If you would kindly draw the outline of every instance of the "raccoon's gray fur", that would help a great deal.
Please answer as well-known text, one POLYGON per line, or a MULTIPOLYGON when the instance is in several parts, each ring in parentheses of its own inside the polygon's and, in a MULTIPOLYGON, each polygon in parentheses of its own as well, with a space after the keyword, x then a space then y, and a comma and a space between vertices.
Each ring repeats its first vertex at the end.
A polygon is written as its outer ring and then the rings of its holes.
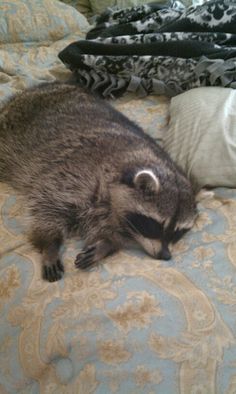
POLYGON ((84 269, 124 246, 127 240, 134 238, 152 257, 166 259, 171 257, 168 247, 169 243, 176 242, 192 225, 196 215, 195 198, 188 180, 159 146, 136 125, 105 102, 97 98, 78 86, 57 83, 45 85, 26 91, 12 99, 3 109, 0 116, 0 181, 8 183, 25 197, 32 220, 31 228, 29 233, 31 242, 42 253, 42 266, 43 278, 54 282, 62 277, 64 269, 59 257, 59 249, 65 237, 80 235, 85 242, 83 251, 78 254, 75 263, 78 268, 84 269))

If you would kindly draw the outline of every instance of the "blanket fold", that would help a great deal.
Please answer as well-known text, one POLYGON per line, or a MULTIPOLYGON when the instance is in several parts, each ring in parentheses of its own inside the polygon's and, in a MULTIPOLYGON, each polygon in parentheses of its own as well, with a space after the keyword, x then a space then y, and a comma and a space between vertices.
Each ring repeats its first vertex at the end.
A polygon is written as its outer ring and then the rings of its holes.
POLYGON ((98 92, 104 96, 116 97, 127 91, 133 91, 142 96, 152 93, 172 96, 198 86, 225 86, 235 88, 236 78, 236 2, 232 0, 211 0, 199 6, 185 8, 180 1, 171 0, 167 4, 151 3, 147 5, 116 11, 109 9, 98 18, 96 27, 89 32, 86 40, 78 41, 71 44, 59 53, 59 59, 76 74, 78 82, 92 90, 98 92))

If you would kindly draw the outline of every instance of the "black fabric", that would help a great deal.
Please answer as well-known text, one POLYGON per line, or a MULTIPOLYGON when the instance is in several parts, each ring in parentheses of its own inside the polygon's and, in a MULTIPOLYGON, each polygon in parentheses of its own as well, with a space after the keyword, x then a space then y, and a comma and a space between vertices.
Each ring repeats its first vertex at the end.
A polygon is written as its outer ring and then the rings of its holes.
POLYGON ((147 5, 120 10, 108 10, 98 18, 96 27, 87 34, 87 39, 73 43, 59 53, 59 57, 76 75, 79 82, 92 90, 99 92, 104 96, 117 96, 128 90, 136 92, 140 95, 145 95, 149 93, 164 94, 172 96, 194 87, 203 86, 219 86, 236 87, 236 0, 211 0, 199 6, 185 8, 180 1, 171 0, 167 3, 152 3, 147 5))

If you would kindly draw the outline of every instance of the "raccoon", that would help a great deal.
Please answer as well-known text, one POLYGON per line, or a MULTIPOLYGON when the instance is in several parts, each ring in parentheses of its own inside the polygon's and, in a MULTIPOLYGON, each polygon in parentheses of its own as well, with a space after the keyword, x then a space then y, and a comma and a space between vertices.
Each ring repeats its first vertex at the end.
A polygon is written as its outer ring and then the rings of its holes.
POLYGON ((195 198, 190 182, 155 141, 138 126, 103 100, 98 98, 79 86, 65 83, 52 83, 27 90, 11 99, 2 110, 0 117, 0 181, 8 184, 24 197, 31 219, 29 230, 29 239, 34 247, 41 253, 42 269, 42 277, 51 282, 61 279, 65 270, 58 251, 66 238, 80 236, 84 241, 84 247, 75 260, 76 267, 80 269, 89 269, 97 262, 118 250, 131 241, 136 241, 152 258, 168 260, 171 256, 169 245, 178 241, 192 226, 197 214, 195 198))

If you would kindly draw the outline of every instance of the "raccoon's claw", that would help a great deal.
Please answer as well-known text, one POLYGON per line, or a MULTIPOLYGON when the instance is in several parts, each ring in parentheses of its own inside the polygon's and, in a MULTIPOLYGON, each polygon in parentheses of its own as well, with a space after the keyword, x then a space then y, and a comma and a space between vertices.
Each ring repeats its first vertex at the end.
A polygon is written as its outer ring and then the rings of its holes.
POLYGON ((43 265, 43 271, 42 275, 44 280, 46 280, 50 282, 54 282, 59 280, 63 277, 64 269, 63 265, 59 259, 58 259, 56 263, 55 264, 47 265, 48 264, 43 265))
POLYGON ((96 246, 91 246, 83 250, 76 256, 75 263, 76 268, 82 269, 85 270, 90 268, 97 262, 94 260, 95 254, 96 246))
POLYGON ((99 261, 107 256, 111 254, 116 250, 111 242, 106 240, 101 240, 99 241, 98 241, 94 244, 82 250, 77 256, 75 260, 75 264, 76 268, 84 270, 90 269, 92 267, 99 261))

